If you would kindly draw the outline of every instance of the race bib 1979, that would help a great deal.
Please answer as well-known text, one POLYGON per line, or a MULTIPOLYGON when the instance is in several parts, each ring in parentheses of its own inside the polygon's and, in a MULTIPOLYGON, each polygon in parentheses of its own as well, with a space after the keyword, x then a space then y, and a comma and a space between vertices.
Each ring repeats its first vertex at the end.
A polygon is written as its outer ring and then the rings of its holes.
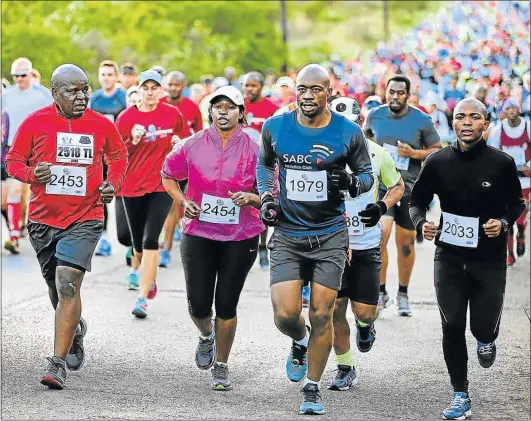
POLYGON ((234 204, 230 198, 223 198, 205 194, 202 195, 201 211, 199 220, 206 222, 220 224, 239 224, 240 208, 234 204))
POLYGON ((54 165, 50 167, 52 180, 46 185, 46 194, 57 195, 84 196, 86 195, 87 180, 85 167, 65 166, 54 165))
POLYGON ((286 180, 286 184, 287 198, 296 201, 327 201, 327 178, 326 171, 306 171, 287 169, 286 180))
POLYGON ((394 162, 397 169, 407 171, 409 168, 410 157, 403 157, 399 156, 397 146, 392 145, 384 143, 383 146, 390 154, 394 162))
POLYGON ((348 235, 351 236, 360 236, 364 234, 364 225, 361 221, 361 217, 357 214, 361 211, 360 207, 359 200, 346 200, 345 203, 347 222, 346 220, 347 225, 348 235))
POLYGON ((443 219, 442 217, 443 224, 439 240, 445 243, 468 248, 476 248, 478 244, 479 234, 479 218, 471 217, 466 217, 453 214, 452 213, 442 212, 443 219))
POLYGON ((56 161, 62 163, 93 164, 94 146, 94 139, 93 135, 87 134, 57 132, 56 153, 56 161))

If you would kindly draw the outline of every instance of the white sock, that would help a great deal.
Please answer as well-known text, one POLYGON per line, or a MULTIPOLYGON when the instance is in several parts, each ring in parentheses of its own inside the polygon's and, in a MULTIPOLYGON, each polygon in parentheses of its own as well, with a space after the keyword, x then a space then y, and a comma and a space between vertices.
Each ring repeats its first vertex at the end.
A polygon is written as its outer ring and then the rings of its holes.
POLYGON ((213 339, 215 334, 214 328, 209 336, 205 336, 200 332, 199 331, 199 336, 202 340, 213 339))
POLYGON ((316 384, 318 388, 319 390, 320 388, 320 381, 316 381, 312 380, 307 377, 306 377, 304 382, 304 386, 308 384, 316 384))
POLYGON ((228 363, 220 362, 216 362, 216 364, 222 367, 228 367, 228 363))
POLYGON ((105 231, 103 231, 101 237, 101 239, 107 240, 107 232, 105 231))
POLYGON ((135 275, 139 276, 139 271, 140 273, 139 269, 132 269, 131 267, 130 272, 130 274, 137 274, 135 275))
POLYGON ((309 335, 308 328, 307 330, 305 326, 305 328, 306 332, 305 337, 298 341, 295 341, 296 344, 303 346, 307 348, 308 347, 309 339, 309 335))

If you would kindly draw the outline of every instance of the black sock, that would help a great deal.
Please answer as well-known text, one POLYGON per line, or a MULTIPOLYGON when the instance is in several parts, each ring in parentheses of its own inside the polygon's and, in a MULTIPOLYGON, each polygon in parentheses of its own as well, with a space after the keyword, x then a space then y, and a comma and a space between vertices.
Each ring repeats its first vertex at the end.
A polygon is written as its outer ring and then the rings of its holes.
POLYGON ((403 286, 399 285, 398 293, 399 292, 407 294, 408 290, 408 286, 403 286))
POLYGON ((385 294, 387 293, 386 288, 386 284, 380 284, 380 292, 384 293, 385 294))

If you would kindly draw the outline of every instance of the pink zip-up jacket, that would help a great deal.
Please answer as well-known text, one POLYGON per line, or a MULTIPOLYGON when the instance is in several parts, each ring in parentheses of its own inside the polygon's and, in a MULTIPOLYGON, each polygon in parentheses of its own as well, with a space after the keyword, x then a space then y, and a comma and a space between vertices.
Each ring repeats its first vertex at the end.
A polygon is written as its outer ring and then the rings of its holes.
MULTIPOLYGON (((177 143, 167 156, 161 170, 161 177, 179 180, 188 179, 188 188, 186 196, 202 208, 203 194, 224 198, 229 198, 229 190, 234 193, 240 191, 256 193, 256 168, 259 146, 258 142, 254 140, 242 131, 241 126, 232 134, 227 143, 225 149, 222 148, 222 140, 214 126, 207 128, 177 143)), ((182 230, 184 234, 191 235, 221 241, 239 241, 251 238, 260 234, 265 228, 259 217, 259 210, 249 205, 240 208, 239 223, 235 224, 214 223, 183 217, 182 222, 182 230)))

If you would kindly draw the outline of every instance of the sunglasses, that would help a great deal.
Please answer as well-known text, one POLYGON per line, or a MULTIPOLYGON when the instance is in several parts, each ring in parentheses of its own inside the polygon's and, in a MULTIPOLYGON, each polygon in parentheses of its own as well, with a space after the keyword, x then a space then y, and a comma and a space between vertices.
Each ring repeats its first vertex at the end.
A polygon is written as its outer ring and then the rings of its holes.
POLYGON ((15 78, 23 78, 29 75, 26 73, 23 74, 13 74, 12 77, 15 78))

